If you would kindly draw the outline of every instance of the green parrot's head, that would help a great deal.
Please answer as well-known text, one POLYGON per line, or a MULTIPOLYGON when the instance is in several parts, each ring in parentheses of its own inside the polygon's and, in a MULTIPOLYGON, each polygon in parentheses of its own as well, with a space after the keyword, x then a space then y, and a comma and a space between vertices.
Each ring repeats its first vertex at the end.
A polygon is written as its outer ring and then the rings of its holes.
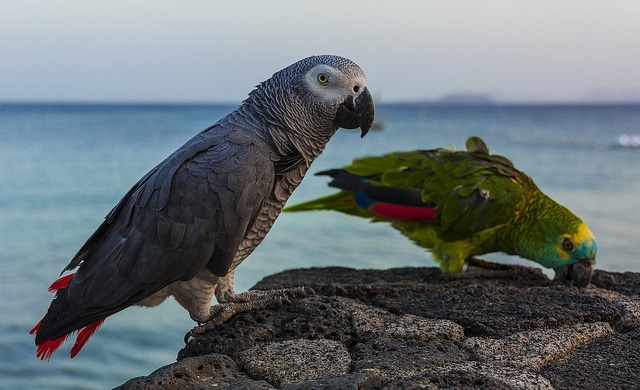
POLYGON ((516 254, 535 261, 548 268, 554 268, 556 275, 554 280, 585 288, 591 282, 597 251, 597 245, 593 234, 586 224, 568 209, 539 192, 538 202, 534 202, 532 207, 528 209, 513 233, 516 254))
POLYGON ((550 267, 554 268, 556 275, 555 280, 558 280, 581 287, 586 287, 590 282, 592 277, 597 251, 597 245, 593 234, 585 223, 580 221, 575 231, 562 234, 556 241, 554 250, 549 253, 550 267))
POLYGON ((585 223, 568 210, 562 206, 555 204, 554 210, 540 215, 527 231, 525 243, 520 254, 535 261, 548 268, 554 268, 556 275, 555 280, 585 288, 591 281, 597 250, 597 245, 593 234, 585 223))

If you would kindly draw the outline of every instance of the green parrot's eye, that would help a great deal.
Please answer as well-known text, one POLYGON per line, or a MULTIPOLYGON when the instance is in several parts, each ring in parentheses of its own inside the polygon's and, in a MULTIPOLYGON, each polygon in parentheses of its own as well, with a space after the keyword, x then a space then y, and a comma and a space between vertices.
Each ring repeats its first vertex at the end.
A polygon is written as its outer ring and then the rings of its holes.
POLYGON ((570 252, 571 252, 574 250, 575 246, 574 241, 569 238, 563 238, 561 242, 562 247, 565 251, 570 252))
POLYGON ((329 78, 328 77, 325 73, 320 73, 319 75, 318 73, 317 80, 322 84, 323 84, 327 83, 329 78))

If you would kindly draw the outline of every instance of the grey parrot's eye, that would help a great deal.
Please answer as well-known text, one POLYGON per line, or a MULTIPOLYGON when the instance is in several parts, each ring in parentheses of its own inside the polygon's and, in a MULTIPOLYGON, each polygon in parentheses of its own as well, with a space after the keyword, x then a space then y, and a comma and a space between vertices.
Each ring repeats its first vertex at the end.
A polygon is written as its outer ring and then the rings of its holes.
POLYGON ((329 79, 327 75, 324 73, 320 73, 319 75, 318 73, 317 80, 322 84, 323 84, 327 83, 329 79))
POLYGON ((572 252, 573 251, 575 247, 574 243, 571 239, 567 238, 563 238, 561 242, 562 247, 564 250, 568 252, 572 252))
POLYGON ((354 93, 358 93, 360 90, 360 86, 356 85, 353 88, 354 93))

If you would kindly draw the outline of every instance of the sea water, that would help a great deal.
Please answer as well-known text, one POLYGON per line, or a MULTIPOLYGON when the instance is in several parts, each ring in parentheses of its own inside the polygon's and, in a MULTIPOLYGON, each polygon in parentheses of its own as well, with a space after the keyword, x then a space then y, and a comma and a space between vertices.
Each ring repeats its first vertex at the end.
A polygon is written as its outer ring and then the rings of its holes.
MULTIPOLYGON (((235 108, 229 105, 92 105, 0 104, 0 389, 100 389, 114 387, 131 378, 144 375, 175 360, 184 335, 194 325, 187 313, 171 298, 155 309, 133 307, 110 317, 75 359, 68 359, 69 341, 47 362, 38 361, 29 329, 43 316, 53 296, 46 289, 115 204, 140 177, 195 134, 235 108)), ((618 136, 640 134, 640 105, 477 105, 378 104, 376 114, 378 128, 361 140, 358 131, 340 130, 311 168, 310 173, 292 197, 290 204, 333 192, 326 184, 328 179, 312 173, 348 164, 354 157, 381 154, 397 150, 429 149, 439 147, 464 149, 465 140, 474 134, 483 138, 493 153, 507 156, 518 168, 528 173, 543 191, 582 217, 597 237, 599 249, 596 267, 603 270, 640 272, 637 249, 640 238, 640 149, 615 147, 618 136)), ((289 268, 335 266, 359 268, 384 268, 414 266, 435 266, 429 254, 385 224, 375 224, 334 212, 282 214, 262 245, 237 269, 236 291, 245 291, 263 277, 289 268)), ((498 253, 482 257, 494 261, 537 266, 529 261, 498 253)))

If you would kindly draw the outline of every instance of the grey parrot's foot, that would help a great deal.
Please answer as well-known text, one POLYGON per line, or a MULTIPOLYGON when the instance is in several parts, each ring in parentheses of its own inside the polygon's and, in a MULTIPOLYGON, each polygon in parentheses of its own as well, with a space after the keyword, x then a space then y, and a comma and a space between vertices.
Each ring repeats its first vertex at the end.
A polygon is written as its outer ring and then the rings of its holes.
POLYGON ((251 290, 227 297, 227 301, 222 303, 248 303, 258 301, 274 299, 283 299, 300 297, 315 294, 312 288, 300 286, 296 287, 273 290, 251 290))
POLYGON ((211 307, 210 316, 208 321, 200 325, 195 327, 185 335, 185 344, 192 337, 197 337, 225 322, 239 313, 281 306, 285 303, 291 302, 288 299, 310 295, 315 293, 311 288, 305 287, 295 287, 286 289, 270 290, 252 290, 239 294, 234 295, 230 302, 221 303, 211 307))

